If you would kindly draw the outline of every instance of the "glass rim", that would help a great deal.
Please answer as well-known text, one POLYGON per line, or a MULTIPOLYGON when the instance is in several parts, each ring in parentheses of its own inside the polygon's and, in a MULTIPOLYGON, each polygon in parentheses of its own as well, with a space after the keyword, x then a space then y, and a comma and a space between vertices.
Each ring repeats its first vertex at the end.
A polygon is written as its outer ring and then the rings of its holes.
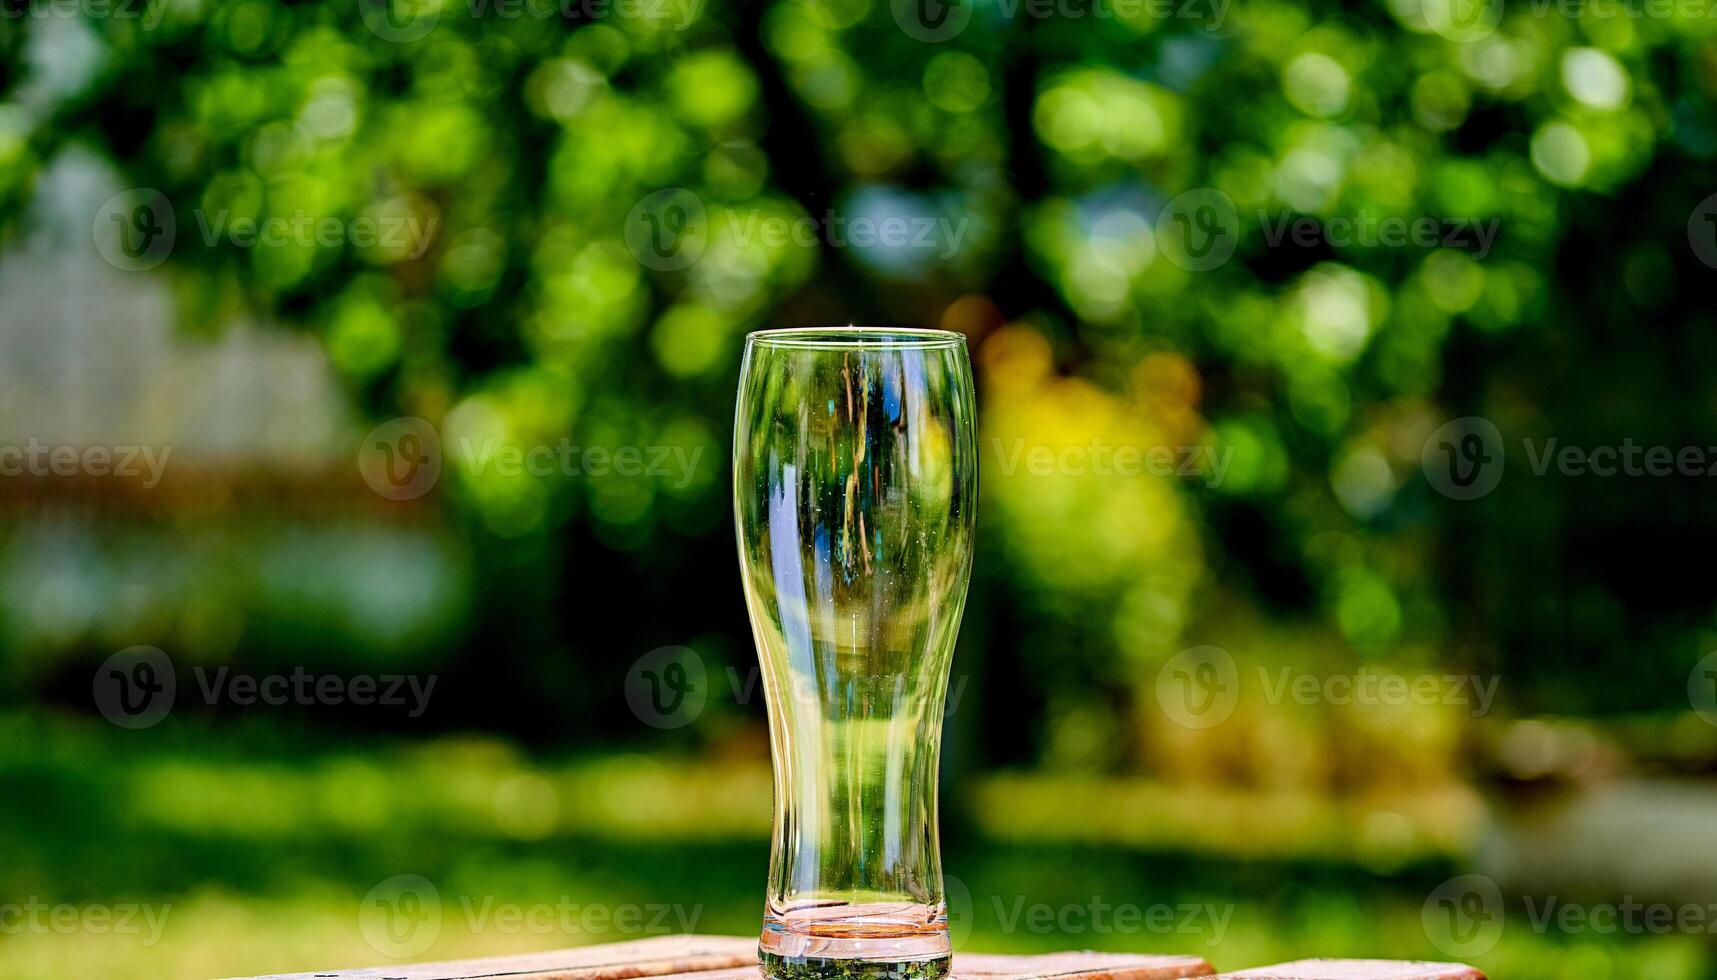
POLYGON ((770 328, 747 333, 747 344, 776 348, 822 350, 932 350, 963 347, 967 339, 962 333, 943 329, 907 327, 861 327, 841 326, 770 328))

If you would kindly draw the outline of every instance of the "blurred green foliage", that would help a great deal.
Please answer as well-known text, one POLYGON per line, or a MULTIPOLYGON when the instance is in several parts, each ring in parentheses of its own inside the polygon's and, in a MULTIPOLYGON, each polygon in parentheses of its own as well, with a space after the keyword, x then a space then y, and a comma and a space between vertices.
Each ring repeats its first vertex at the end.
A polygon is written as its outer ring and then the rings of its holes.
MULTIPOLYGON (((1418 471, 1425 437, 1450 416, 1481 413, 1509 433, 1598 441, 1637 423, 1680 445, 1698 432, 1680 408, 1710 402, 1710 382, 1678 376, 1654 415, 1619 420, 1571 391, 1653 384, 1709 342, 1696 287, 1707 271, 1684 240, 1717 147, 1713 22, 1684 14, 1592 17, 1582 6, 1508 7, 1460 34, 1445 4, 1098 5, 1115 16, 1031 15, 1042 6, 979 5, 946 41, 919 41, 900 5, 850 0, 748 5, 292 4, 163 0, 124 17, 6 20, 7 49, 28 51, 35 31, 53 73, 14 61, 0 195, 16 211, 38 167, 67 144, 94 144, 174 204, 179 238, 169 267, 186 327, 213 332, 247 309, 311 329, 372 413, 421 415, 439 427, 453 462, 446 495, 483 547, 539 557, 516 575, 558 574, 582 543, 645 568, 725 533, 722 455, 740 335, 754 327, 812 321, 931 323, 971 334, 984 392, 988 539, 1003 556, 989 582, 1017 600, 1026 643, 1009 645, 1030 678, 1057 674, 1042 744, 1057 745, 1055 703, 1129 697, 1166 657, 1192 640, 1227 641, 1210 612, 1232 602, 1314 616, 1355 659, 1434 664, 1451 655, 1491 671, 1519 652, 1511 696, 1530 709, 1613 710, 1674 704, 1672 688, 1561 686, 1560 611, 1579 605, 1594 667, 1626 665, 1632 592, 1599 563, 1576 565, 1541 605, 1476 583, 1499 554, 1555 555, 1560 515, 1587 492, 1549 479, 1455 508, 1418 471), (681 481, 503 474, 460 445, 538 446, 660 445, 709 460, 681 481), (1201 447, 1228 462, 1221 480, 1045 478, 999 465, 1023 446, 1201 447), (1234 205, 1237 255, 1217 268, 1190 272, 1167 230, 1165 203, 1216 190, 1234 205), (642 262, 628 233, 658 190, 682 187, 703 213, 689 266, 642 262), (827 216, 891 215, 959 223, 958 247, 906 253, 844 241, 827 216), (253 245, 211 228, 330 219, 402 232, 253 245), (1495 239, 1386 243, 1329 231, 1396 220, 1495 230, 1495 239), (755 233, 769 221, 818 223, 808 241, 755 233), (1308 217, 1326 230, 1307 242, 1279 240, 1283 223, 1308 217), (1625 374, 1600 374, 1621 342, 1636 359, 1625 374)), ((1709 607, 1689 607, 1645 625, 1663 655, 1689 665, 1713 637, 1709 607)), ((1636 517, 1691 498, 1691 485, 1641 493, 1636 517)), ((722 571, 713 563, 663 570, 679 583, 722 571)))

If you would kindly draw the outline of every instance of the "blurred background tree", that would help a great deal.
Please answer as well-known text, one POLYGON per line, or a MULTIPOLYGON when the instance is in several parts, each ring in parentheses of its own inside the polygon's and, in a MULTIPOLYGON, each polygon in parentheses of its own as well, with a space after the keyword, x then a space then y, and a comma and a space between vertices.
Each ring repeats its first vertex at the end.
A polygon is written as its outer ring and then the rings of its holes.
MULTIPOLYGON (((1440 0, 1034 4, 795 0, 773 3, 153 0, 107 7, 10 4, 0 27, 0 444, 172 446, 158 489, 93 478, 0 477, 0 771, 7 894, 62 902, 171 902, 174 922, 159 944, 29 935, 0 942, 6 975, 223 974, 373 961, 351 909, 377 881, 421 872, 452 896, 699 903, 703 929, 754 929, 768 793, 765 740, 734 564, 725 450, 744 332, 805 323, 926 324, 967 334, 979 379, 984 451, 979 567, 956 668, 947 772, 949 871, 969 887, 975 946, 1053 949, 1067 940, 1008 927, 997 899, 1240 903, 1226 934, 1085 934, 1077 944, 1203 952, 1222 966, 1342 952, 1449 958, 1420 923, 1428 892, 1474 868, 1516 893, 1717 902, 1717 856, 1708 835, 1717 717, 1689 700, 1689 673, 1717 640, 1700 546, 1717 533, 1705 475, 1597 478, 1533 467, 1545 446, 1717 447, 1711 362, 1717 23, 1703 8, 1440 0), (253 674, 409 672, 438 679, 420 716, 348 705, 238 706, 193 697, 193 668, 253 674), (180 701, 163 724, 135 733, 106 724, 90 699, 91 674, 114 650, 160 646, 179 668, 180 701), (1295 703, 1259 681, 1283 670, 1314 676, 1495 679, 1496 705, 1295 703), (400 415, 428 422, 444 467, 427 496, 395 502, 373 493, 351 462, 364 432, 400 415), (691 725, 656 728, 625 697, 641 656, 669 644, 693 650, 710 695, 691 725), (1477 415, 1501 433, 1507 476, 1477 500, 1443 494, 1426 458, 1441 426, 1477 415), (508 472, 496 455, 562 445, 662 451, 668 474, 508 472), (1231 717, 1201 727, 1172 708, 1182 651, 1212 647, 1237 684, 1231 717), (1176 464, 1108 475, 1068 464, 1120 446, 1176 464), (864 222, 906 221, 919 241, 866 239, 864 222), (1430 223, 1431 237, 1393 243, 1376 230, 1430 223)), ((1515 919, 1499 945, 1469 957, 1500 976, 1696 977, 1717 963, 1711 937, 1537 933, 1515 919)), ((501 934, 459 921, 424 955, 448 956, 615 937, 501 934)))

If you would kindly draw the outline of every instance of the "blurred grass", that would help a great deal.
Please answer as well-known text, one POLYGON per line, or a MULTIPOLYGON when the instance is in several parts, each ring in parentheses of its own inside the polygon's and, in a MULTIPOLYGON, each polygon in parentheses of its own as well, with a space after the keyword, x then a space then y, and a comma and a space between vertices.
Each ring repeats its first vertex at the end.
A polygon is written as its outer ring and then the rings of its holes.
MULTIPOLYGON (((0 940, 0 976, 11 978, 225 976, 388 962, 364 940, 358 909, 367 892, 395 874, 421 874, 437 887, 444 916, 435 941, 418 959, 489 955, 624 939, 659 930, 748 934, 756 928, 767 849, 769 784, 762 760, 715 761, 622 755, 534 758, 496 739, 461 737, 414 743, 380 741, 360 748, 241 726, 212 733, 194 721, 169 720, 148 740, 86 721, 25 711, 0 715, 0 890, 18 902, 168 905, 166 927, 153 946, 145 936, 13 932, 0 940), (485 910, 562 903, 605 908, 672 903, 659 917, 647 911, 633 927, 511 928, 485 910)), ((1252 820, 1224 818, 1245 810, 1244 801, 1170 787, 991 776, 947 791, 944 839, 954 931, 964 949, 1027 952, 1068 947, 1196 953, 1225 968, 1317 954, 1439 958, 1420 923, 1424 895, 1451 872, 1450 838, 1402 855, 1388 874, 1369 868, 1364 847, 1307 846, 1308 826, 1339 835, 1344 820, 1287 819, 1260 799, 1252 820), (1202 834, 1209 848, 1177 853, 1164 845, 1183 838, 1186 813, 1213 814, 1202 834), (1101 909, 1135 905, 1142 912, 1130 926, 1101 909), (1298 827, 1263 847, 1269 824, 1298 827), (1087 833, 1091 825, 1124 831, 1117 839, 1087 833), (1238 836, 1217 846, 1221 827, 1238 836)), ((1477 962, 1494 976, 1675 979, 1709 976, 1717 959, 1696 937, 1543 936, 1513 918, 1500 946, 1477 962)), ((1426 799, 1418 816, 1429 829, 1469 804, 1426 799)))

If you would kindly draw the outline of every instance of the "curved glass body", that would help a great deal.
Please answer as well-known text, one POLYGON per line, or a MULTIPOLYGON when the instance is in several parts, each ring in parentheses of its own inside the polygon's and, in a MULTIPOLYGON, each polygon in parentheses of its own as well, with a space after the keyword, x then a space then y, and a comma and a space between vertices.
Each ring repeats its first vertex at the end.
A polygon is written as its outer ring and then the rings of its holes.
POLYGON ((742 578, 767 701, 775 782, 772 850, 760 951, 765 974, 778 978, 845 977, 937 978, 947 973, 950 951, 938 845, 937 780, 945 692, 971 566, 977 467, 971 373, 963 337, 945 331, 846 329, 767 330, 748 336, 739 389, 734 448, 735 508, 742 578))

